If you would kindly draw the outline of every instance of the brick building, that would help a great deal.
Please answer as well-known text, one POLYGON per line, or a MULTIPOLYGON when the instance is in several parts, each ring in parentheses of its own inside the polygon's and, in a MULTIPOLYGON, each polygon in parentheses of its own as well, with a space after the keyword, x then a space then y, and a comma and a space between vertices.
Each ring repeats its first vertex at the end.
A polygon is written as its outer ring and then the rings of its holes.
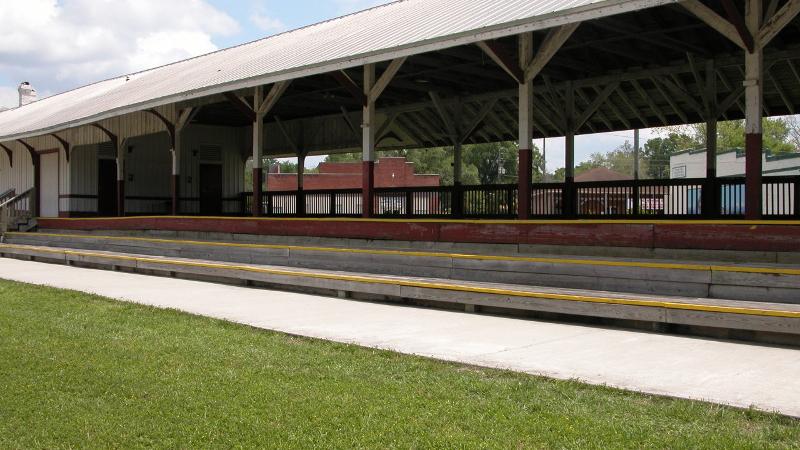
MULTIPOLYGON (((355 214, 362 209, 362 197, 360 192, 337 193, 333 198, 329 193, 313 191, 324 191, 348 189, 361 190, 363 181, 362 162, 324 162, 319 165, 317 173, 310 173, 302 175, 306 213, 331 210, 332 206, 340 214, 355 214)), ((413 163, 408 161, 403 157, 386 157, 378 159, 374 167, 374 188, 433 187, 440 187, 440 174, 417 174, 413 163)), ((440 210, 440 200, 439 193, 435 192, 415 192, 409 200, 405 192, 384 192, 376 195, 374 209, 378 214, 406 214, 410 209, 416 214, 430 214, 440 210)), ((297 211, 296 201, 293 192, 298 190, 298 173, 279 173, 279 165, 274 165, 267 177, 266 191, 276 193, 272 198, 272 211, 278 214, 291 214, 297 211)))
MULTIPOLYGON (((414 163, 407 161, 405 157, 383 157, 376 162, 374 172, 376 188, 405 187, 440 186, 440 174, 419 174, 415 173, 414 163)), ((303 190, 358 189, 362 188, 362 162, 324 162, 319 165, 319 173, 307 173, 303 175, 303 190)), ((298 187, 298 178, 296 173, 278 173, 270 171, 267 178, 267 190, 279 192, 286 191, 295 191, 298 187)))

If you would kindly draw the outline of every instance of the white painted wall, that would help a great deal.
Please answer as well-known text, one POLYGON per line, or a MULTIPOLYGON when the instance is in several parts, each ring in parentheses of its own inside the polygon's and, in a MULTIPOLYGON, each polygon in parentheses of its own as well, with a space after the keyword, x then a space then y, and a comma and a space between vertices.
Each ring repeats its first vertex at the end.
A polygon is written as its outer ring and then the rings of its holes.
POLYGON ((13 168, 11 165, 5 152, 0 149, 0 191, 4 192, 10 188, 14 188, 18 194, 23 192, 33 187, 34 182, 32 161, 28 151, 18 144, 12 143, 6 143, 12 149, 13 155, 13 168))
POLYGON ((145 197, 150 199, 126 199, 126 212, 136 214, 164 214, 169 212, 171 208, 171 157, 169 136, 165 133, 158 133, 129 139, 127 143, 128 151, 125 156, 125 191, 126 197, 145 197))
MULTIPOLYGON (((162 132, 127 139, 125 159, 125 197, 150 197, 150 200, 130 199, 126 201, 126 211, 130 213, 149 214, 162 214, 168 212, 171 204, 171 156, 169 139, 167 133, 162 132)), ((222 157, 220 163, 223 169, 223 196, 234 198, 243 190, 244 164, 242 157, 243 143, 243 131, 237 128, 198 126, 192 125, 183 132, 183 146, 180 183, 180 194, 182 198, 199 198, 199 168, 201 161, 199 153, 202 146, 219 146, 222 157)), ((98 152, 103 143, 73 147, 69 165, 62 161, 63 170, 68 175, 62 178, 62 194, 68 193, 77 196, 98 196, 98 158, 105 158, 98 152)), ((72 198, 61 200, 61 210, 76 213, 93 213, 97 211, 97 198, 72 198)), ((199 213, 199 201, 183 201, 182 205, 184 213, 199 213)), ((229 213, 238 213, 238 204, 234 202, 224 202, 223 211, 229 213)), ((0 165, 0 175, 3 169, 0 165)))
MULTIPOLYGON (((670 178, 705 178, 706 166, 706 155, 705 151, 679 153, 670 157, 670 178)), ((766 154, 762 156, 763 170, 764 175, 800 175, 800 154, 793 156, 767 156, 766 154)), ((739 155, 734 151, 717 154, 717 177, 734 176, 745 176, 745 158, 743 154, 739 155)))
POLYGON ((40 156, 41 173, 39 198, 40 204, 40 217, 59 217, 59 153, 52 153, 44 154, 40 156))
MULTIPOLYGON (((238 196, 244 189, 244 161, 242 154, 252 153, 251 149, 247 150, 244 131, 238 128, 191 125, 183 131, 182 155, 180 181, 180 189, 181 197, 195 199, 199 197, 199 168, 201 163, 200 152, 202 146, 220 146, 222 159, 223 198, 232 198, 238 196)), ((182 212, 189 214, 199 213, 199 201, 182 201, 182 212)), ((234 202, 223 202, 223 213, 238 213, 238 204, 234 202)))
MULTIPOLYGON (((97 176, 98 172, 98 144, 76 146, 72 149, 69 167, 69 184, 70 188, 69 193, 72 195, 81 195, 96 196, 98 184, 97 176)), ((92 199, 80 198, 62 199, 62 211, 67 211, 75 213, 93 213, 97 211, 97 202, 96 198, 92 199)))

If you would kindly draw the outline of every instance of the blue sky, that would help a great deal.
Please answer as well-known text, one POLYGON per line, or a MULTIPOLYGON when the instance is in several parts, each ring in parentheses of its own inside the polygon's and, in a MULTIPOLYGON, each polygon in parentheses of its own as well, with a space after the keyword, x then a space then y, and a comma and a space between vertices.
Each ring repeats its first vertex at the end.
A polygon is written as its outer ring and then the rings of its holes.
POLYGON ((273 33, 297 28, 361 10, 375 5, 390 2, 386 0, 382 1, 358 0, 296 0, 292 1, 278 0, 252 0, 236 1, 210 0, 209 3, 226 12, 238 21, 243 28, 238 34, 221 38, 215 41, 223 48, 258 39, 273 33))
MULTIPOLYGON (((17 100, 16 88, 20 81, 30 81, 42 96, 48 96, 110 77, 145 69, 258 39, 388 2, 388 0, 246 0, 235 1, 215 0, 0 0, 0 72, 0 106, 15 107, 17 100)), ((576 160, 580 162, 594 152, 606 152, 632 139, 632 131, 576 137, 576 160)), ((552 139, 547 142, 548 169, 552 171, 564 165, 564 139, 552 139)), ((314 165, 319 159, 310 157, 307 164, 314 165)), ((645 131, 642 139, 647 139, 653 133, 645 131)))

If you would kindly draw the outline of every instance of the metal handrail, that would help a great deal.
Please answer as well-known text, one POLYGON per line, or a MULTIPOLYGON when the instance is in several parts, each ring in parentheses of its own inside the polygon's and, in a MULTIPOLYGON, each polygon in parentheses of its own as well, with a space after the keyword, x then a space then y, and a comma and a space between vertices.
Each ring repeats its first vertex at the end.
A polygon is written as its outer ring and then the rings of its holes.
POLYGON ((5 200, 9 198, 14 197, 16 192, 14 188, 11 188, 4 192, 5 193, 0 194, 0 202, 4 202, 5 200))
POLYGON ((6 207, 11 204, 15 203, 24 199, 30 195, 34 190, 34 188, 30 188, 24 192, 11 198, 6 201, 2 203, 0 203, 0 208, 2 208, 6 207))

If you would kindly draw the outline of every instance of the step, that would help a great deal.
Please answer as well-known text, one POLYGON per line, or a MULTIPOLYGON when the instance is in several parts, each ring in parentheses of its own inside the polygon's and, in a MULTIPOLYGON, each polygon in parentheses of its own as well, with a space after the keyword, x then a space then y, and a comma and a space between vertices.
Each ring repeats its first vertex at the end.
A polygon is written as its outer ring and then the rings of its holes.
POLYGON ((457 280, 612 291, 641 294, 672 295, 800 304, 800 266, 788 264, 742 264, 715 262, 571 256, 532 256, 403 250, 372 248, 348 248, 173 239, 116 235, 41 233, 6 233, 7 243, 93 250, 103 250, 159 256, 192 258, 239 263, 248 263, 335 270, 346 270, 378 274, 409 276, 428 276, 457 280))
POLYGON ((568 316, 579 316, 656 324, 750 333, 748 337, 758 340, 763 336, 768 340, 777 339, 784 344, 800 345, 800 305, 672 296, 638 295, 594 290, 566 289, 491 282, 466 282, 439 278, 380 275, 348 271, 311 269, 259 264, 239 264, 199 259, 164 257, 126 253, 11 244, 0 244, 0 256, 105 269, 132 271, 151 275, 174 276, 225 282, 241 282, 248 285, 258 284, 274 288, 309 289, 315 292, 357 297, 367 295, 370 300, 397 300, 406 299, 462 306, 469 311, 491 309, 531 311, 568 316))

